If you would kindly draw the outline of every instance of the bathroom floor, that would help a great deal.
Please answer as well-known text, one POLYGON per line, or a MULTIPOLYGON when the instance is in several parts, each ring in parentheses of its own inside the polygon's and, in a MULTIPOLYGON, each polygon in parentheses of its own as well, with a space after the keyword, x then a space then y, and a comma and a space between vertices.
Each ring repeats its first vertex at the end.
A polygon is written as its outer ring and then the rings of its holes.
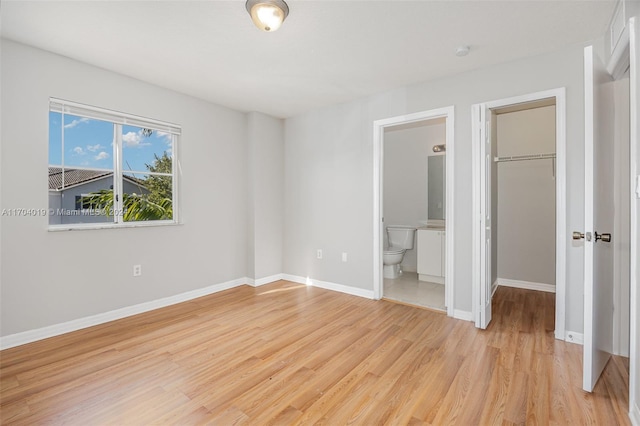
POLYGON ((384 289, 383 294, 385 298, 411 304, 438 310, 446 311, 445 302, 445 285, 423 281, 418 281, 418 273, 405 271, 400 277, 393 279, 384 278, 384 289))

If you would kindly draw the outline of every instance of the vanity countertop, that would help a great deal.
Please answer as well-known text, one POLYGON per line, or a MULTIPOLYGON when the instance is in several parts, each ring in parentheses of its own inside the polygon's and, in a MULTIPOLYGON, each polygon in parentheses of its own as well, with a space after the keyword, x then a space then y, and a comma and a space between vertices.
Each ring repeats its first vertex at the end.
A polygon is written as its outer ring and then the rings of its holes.
POLYGON ((421 226, 416 229, 420 230, 428 230, 445 231, 445 226, 443 225, 424 225, 426 226, 421 226))

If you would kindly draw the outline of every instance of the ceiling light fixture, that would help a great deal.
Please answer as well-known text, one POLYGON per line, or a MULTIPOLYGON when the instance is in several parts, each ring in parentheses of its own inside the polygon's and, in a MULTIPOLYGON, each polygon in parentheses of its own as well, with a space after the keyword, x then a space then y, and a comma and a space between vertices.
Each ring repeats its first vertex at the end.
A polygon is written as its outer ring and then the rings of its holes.
POLYGON ((277 30, 282 24, 289 12, 289 6, 282 0, 246 0, 246 8, 250 15, 255 25, 260 29, 267 32, 272 32, 277 30))

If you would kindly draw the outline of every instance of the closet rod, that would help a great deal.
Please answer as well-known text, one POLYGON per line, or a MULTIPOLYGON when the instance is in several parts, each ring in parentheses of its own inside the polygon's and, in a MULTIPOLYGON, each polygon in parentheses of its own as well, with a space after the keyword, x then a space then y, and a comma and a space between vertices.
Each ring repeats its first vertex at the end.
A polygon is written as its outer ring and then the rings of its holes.
POLYGON ((528 160, 547 159, 556 159, 556 153, 547 153, 545 154, 538 154, 520 155, 510 156, 494 157, 494 162, 518 161, 528 160))

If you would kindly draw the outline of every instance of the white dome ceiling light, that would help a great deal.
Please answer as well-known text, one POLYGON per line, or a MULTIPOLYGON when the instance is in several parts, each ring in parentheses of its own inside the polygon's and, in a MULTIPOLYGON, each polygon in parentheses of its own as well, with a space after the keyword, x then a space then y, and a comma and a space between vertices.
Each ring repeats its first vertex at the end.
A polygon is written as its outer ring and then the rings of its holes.
POLYGON ((260 29, 267 32, 272 32, 278 30, 288 15, 289 11, 288 5, 282 0, 246 0, 246 8, 250 15, 255 25, 260 29))

